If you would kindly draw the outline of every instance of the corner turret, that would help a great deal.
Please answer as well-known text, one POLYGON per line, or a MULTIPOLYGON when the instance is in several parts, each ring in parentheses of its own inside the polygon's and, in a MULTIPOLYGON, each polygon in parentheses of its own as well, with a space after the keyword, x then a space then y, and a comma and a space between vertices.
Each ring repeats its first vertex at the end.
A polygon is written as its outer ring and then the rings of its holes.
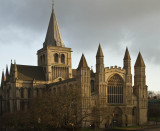
POLYGON ((135 95, 136 95, 138 99, 137 104, 139 105, 137 105, 139 112, 138 111, 139 115, 138 122, 141 126, 141 124, 146 124, 147 122, 147 117, 148 103, 147 90, 146 81, 145 68, 145 64, 142 57, 141 53, 139 52, 134 68, 135 73, 134 80, 134 86, 133 91, 135 95))
POLYGON ((126 47, 125 56, 124 54, 123 65, 124 63, 123 70, 124 68, 126 72, 125 76, 126 82, 126 101, 125 102, 129 105, 133 104, 132 103, 132 81, 131 66, 131 59, 128 49, 128 47, 126 47))
POLYGON ((97 79, 99 82, 104 81, 102 82, 106 81, 104 79, 104 58, 102 49, 100 43, 97 51, 96 60, 96 71, 98 79, 97 79))

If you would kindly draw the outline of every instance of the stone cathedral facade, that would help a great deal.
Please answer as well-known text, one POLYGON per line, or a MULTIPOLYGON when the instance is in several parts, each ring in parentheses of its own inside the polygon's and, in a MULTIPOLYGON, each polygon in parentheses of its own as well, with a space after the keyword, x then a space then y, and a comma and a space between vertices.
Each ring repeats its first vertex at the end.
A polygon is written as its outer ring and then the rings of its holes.
MULTIPOLYGON (((115 66, 108 67, 104 67, 104 57, 101 45, 99 45, 96 56, 96 73, 88 67, 84 54, 83 53, 77 69, 72 69, 71 58, 71 48, 65 47, 60 32, 56 18, 55 13, 53 8, 47 32, 45 41, 42 48, 37 51, 38 61, 38 66, 19 65, 15 62, 11 64, 9 72, 6 66, 6 72, 2 71, 2 76, 0 92, 0 112, 1 116, 4 112, 13 112, 21 110, 26 110, 28 106, 29 99, 35 96, 42 94, 44 88, 49 87, 53 91, 57 92, 61 89, 68 87, 78 87, 81 89, 82 101, 82 111, 87 109, 91 111, 95 107, 97 107, 104 110, 104 112, 99 114, 98 119, 99 123, 99 127, 103 128, 110 125, 115 123, 119 126, 132 125, 141 125, 147 123, 147 112, 148 108, 147 91, 145 69, 145 65, 141 53, 139 53, 134 67, 134 86, 132 86, 131 62, 131 58, 127 47, 124 57, 123 62, 124 63, 123 68, 115 66)), ((87 127, 94 123, 94 119, 91 115, 82 122, 82 127, 87 127)))

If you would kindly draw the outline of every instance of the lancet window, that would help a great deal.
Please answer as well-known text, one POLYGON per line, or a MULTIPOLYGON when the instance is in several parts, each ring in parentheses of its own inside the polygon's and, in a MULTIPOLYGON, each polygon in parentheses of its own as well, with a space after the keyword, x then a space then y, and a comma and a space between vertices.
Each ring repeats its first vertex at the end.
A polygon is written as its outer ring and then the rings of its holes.
POLYGON ((65 63, 65 55, 63 53, 61 56, 61 63, 65 63))
POLYGON ((57 52, 54 56, 54 61, 58 63, 58 55, 57 52))

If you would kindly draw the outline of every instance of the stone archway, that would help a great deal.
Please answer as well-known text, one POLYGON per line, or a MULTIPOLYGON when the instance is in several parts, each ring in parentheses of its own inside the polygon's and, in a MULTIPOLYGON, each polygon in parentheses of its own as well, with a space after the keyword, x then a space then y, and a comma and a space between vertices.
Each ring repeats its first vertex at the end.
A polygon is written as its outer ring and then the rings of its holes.
POLYGON ((113 112, 113 116, 112 123, 113 126, 122 126, 122 115, 123 113, 121 109, 122 108, 116 107, 113 112))

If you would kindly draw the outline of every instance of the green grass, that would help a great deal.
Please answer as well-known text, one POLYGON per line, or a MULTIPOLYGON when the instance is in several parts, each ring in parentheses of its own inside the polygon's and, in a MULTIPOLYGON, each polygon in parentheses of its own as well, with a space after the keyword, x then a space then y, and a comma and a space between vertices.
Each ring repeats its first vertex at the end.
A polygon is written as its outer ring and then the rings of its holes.
POLYGON ((151 117, 150 116, 149 121, 155 121, 160 122, 160 117, 151 117))
MULTIPOLYGON (((135 126, 121 127, 114 127, 109 129, 125 130, 133 130, 138 129, 151 128, 156 126, 154 125, 143 125, 139 126, 135 126)), ((80 129, 76 131, 104 131, 104 129, 100 129, 96 128, 97 129, 80 129)))

